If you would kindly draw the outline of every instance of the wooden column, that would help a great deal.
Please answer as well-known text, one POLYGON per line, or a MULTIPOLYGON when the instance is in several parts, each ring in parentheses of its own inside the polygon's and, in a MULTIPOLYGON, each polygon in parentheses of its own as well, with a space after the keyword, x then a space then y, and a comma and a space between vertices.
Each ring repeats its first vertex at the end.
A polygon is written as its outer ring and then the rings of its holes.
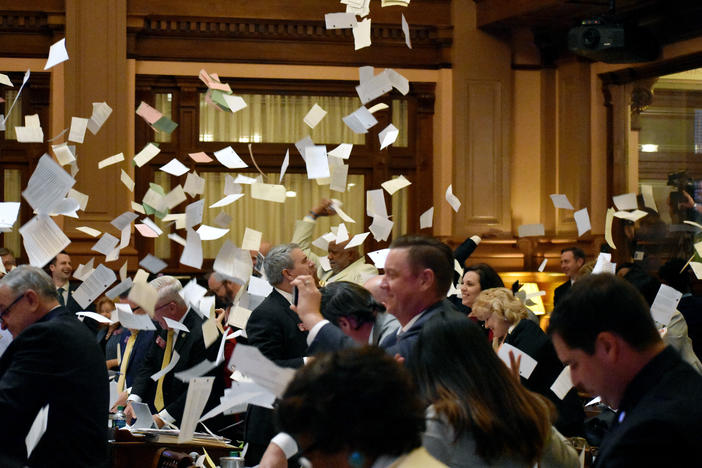
MULTIPOLYGON (((69 251, 76 257, 73 264, 97 254, 89 250, 96 240, 76 230, 78 226, 87 225, 119 237, 119 233, 108 223, 117 216, 130 209, 131 194, 120 181, 120 168, 132 173, 130 161, 135 149, 129 147, 130 136, 133 131, 129 124, 130 94, 126 50, 127 0, 66 0, 66 44, 70 59, 64 66, 64 127, 70 127, 72 117, 89 118, 92 114, 92 102, 106 102, 114 110, 96 136, 87 130, 83 144, 77 144, 77 158, 80 170, 75 189, 90 196, 85 212, 79 212, 80 219, 65 218, 64 230, 72 241, 69 251), (98 161, 121 152, 125 154, 126 161, 98 170, 98 161)), ((121 251, 120 264, 128 256, 136 257, 136 251, 132 248, 126 248, 121 251)))

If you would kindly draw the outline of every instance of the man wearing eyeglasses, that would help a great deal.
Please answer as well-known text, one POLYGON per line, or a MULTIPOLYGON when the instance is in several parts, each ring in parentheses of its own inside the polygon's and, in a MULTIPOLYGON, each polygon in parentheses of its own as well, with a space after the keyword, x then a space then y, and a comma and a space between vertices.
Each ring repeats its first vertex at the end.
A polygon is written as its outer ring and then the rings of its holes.
POLYGON ((104 467, 107 463, 107 439, 106 422, 109 395, 107 374, 103 356, 90 331, 59 304, 51 278, 39 268, 23 265, 8 273, 0 282, 0 319, 3 329, 9 330, 14 339, 0 359, 0 466, 64 466, 56 458, 58 454, 70 454, 71 467, 104 467), (28 456, 25 439, 40 410, 48 405, 46 430, 32 452, 28 456))
MULTIPOLYGON (((157 334, 156 340, 152 343, 135 381, 128 401, 151 402, 158 412, 153 419, 159 428, 167 424, 180 425, 184 410, 188 387, 188 381, 184 382, 175 377, 176 373, 189 369, 206 360, 216 362, 219 340, 206 349, 202 331, 203 319, 196 311, 189 309, 179 293, 183 286, 172 276, 160 276, 149 283, 159 292, 152 319, 157 321, 162 329, 157 334), (179 359, 169 371, 155 380, 151 376, 170 366, 177 353, 179 359), (189 331, 180 330, 174 322, 181 324, 189 331)), ((206 374, 216 378, 205 410, 219 404, 219 398, 223 393, 223 373, 220 365, 206 374)), ((130 403, 125 412, 128 421, 135 416, 130 403)))

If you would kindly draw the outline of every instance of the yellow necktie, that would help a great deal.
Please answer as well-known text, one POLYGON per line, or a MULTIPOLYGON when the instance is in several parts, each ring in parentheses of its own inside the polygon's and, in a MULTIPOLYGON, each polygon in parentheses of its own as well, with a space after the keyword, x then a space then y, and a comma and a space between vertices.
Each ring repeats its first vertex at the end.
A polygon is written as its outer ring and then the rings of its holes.
POLYGON ((133 331, 127 342, 126 346, 125 351, 122 357, 122 361, 120 367, 120 375, 118 381, 118 391, 122 393, 125 389, 126 375, 129 360, 138 332, 139 331, 133 331))
MULTIPOLYGON (((173 344, 173 340, 174 330, 170 329, 167 333, 167 337, 166 346, 164 353, 161 370, 167 367, 170 362, 172 353, 173 344)), ((166 375, 162 375, 159 379, 157 384, 156 393, 154 401, 154 405, 157 411, 161 411, 165 406, 163 398, 163 382, 166 375)))

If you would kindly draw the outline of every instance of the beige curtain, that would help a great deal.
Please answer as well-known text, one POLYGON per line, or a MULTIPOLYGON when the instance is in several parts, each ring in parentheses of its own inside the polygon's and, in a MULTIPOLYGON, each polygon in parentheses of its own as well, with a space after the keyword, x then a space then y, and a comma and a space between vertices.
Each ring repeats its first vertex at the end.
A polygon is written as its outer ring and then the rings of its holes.
MULTIPOLYGON (((161 229, 165 232, 154 240, 154 255, 162 259, 169 258, 171 254, 171 241, 167 236, 173 231, 172 222, 165 223, 155 216, 150 216, 161 229)), ((154 183, 155 183, 161 186, 166 194, 171 190, 170 175, 161 171, 156 171, 154 174, 154 183)), ((160 132, 156 132, 157 136, 160 132)))
MULTIPOLYGON (((172 93, 156 93, 155 96, 155 109, 159 110, 164 116, 172 120, 172 93)), ((165 132, 155 131, 154 134, 154 142, 160 143, 169 142, 171 141, 171 134, 163 133, 165 132)))
MULTIPOLYGON (((253 199, 250 196, 250 186, 242 185, 245 196, 227 207, 205 209, 203 224, 219 227, 213 222, 221 210, 233 218, 229 226, 230 233, 222 238, 203 242, 203 253, 205 258, 214 258, 222 244, 228 239, 237 245, 241 244, 246 227, 262 232, 263 239, 276 244, 290 242, 296 221, 303 218, 322 198, 335 198, 343 202, 343 210, 355 220, 355 224, 345 223, 351 237, 362 232, 365 213, 365 188, 363 175, 349 175, 347 181, 347 191, 343 193, 331 191, 328 185, 320 186, 313 180, 309 180, 305 174, 286 174, 283 181, 290 195, 283 204, 253 199)), ((205 172, 199 175, 206 179, 204 198, 207 207, 224 197, 225 173, 205 172)), ((314 236, 315 239, 343 221, 337 216, 319 218, 314 236)), ((277 183, 279 174, 267 174, 265 182, 277 183)), ((245 173, 250 177, 256 177, 258 173, 245 173)))
MULTIPOLYGON (((17 169, 5 169, 3 172, 3 202, 21 202, 21 171, 17 169)), ((2 246, 12 251, 15 256, 20 256, 21 252, 21 238, 19 232, 21 222, 19 216, 11 232, 2 233, 2 246)))
MULTIPOLYGON (((22 101, 21 95, 15 104, 15 105, 5 124, 6 127, 5 132, 5 140, 16 140, 15 126, 23 126, 22 101)), ((5 104, 4 102, 5 116, 10 109, 17 93, 17 90, 6 90, 4 94, 5 104)))
POLYGON ((355 97, 245 94, 241 96, 248 106, 234 114, 222 111, 206 103, 204 92, 200 96, 200 141, 254 142, 273 143, 293 143, 309 135, 315 143, 324 144, 352 143, 364 144, 366 135, 354 133, 342 122, 342 118, 356 110, 361 104, 359 99, 355 97), (315 103, 328 113, 314 129, 309 128, 303 120, 315 103))
POLYGON ((408 147, 408 106, 406 100, 393 99, 392 103, 392 123, 399 131, 398 137, 393 146, 398 147, 408 147))

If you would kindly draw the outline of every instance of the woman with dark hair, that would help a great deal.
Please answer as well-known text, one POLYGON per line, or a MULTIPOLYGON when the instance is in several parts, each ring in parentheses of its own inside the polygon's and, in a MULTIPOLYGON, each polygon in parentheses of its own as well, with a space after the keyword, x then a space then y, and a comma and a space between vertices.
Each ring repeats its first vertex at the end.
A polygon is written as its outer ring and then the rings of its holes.
MULTIPOLYGON (((483 263, 478 263, 465 268, 461 286, 460 288, 461 292, 462 302, 467 308, 472 308, 474 302, 480 292, 487 289, 499 287, 504 287, 504 283, 496 271, 490 265, 483 263)), ((484 319, 479 320, 484 321, 484 319)))
POLYGON ((360 344, 378 345, 386 337, 395 332, 400 327, 396 318, 385 312, 385 306, 375 300, 369 291, 357 284, 345 281, 339 281, 327 284, 321 291, 321 314, 333 324, 337 326, 347 335, 352 338, 360 344))
POLYGON ((410 377, 403 367, 378 347, 348 348, 347 349, 318 356, 298 372, 288 386, 278 406, 277 415, 281 429, 296 439, 302 457, 306 458, 314 468, 335 467, 363 468, 373 466, 392 468, 433 468, 446 466, 430 456, 421 446, 421 435, 425 424, 423 406, 413 387, 410 377))
POLYGON ((524 388, 493 351, 476 326, 465 320, 436 320, 426 324, 413 351, 409 366, 423 398, 430 405, 427 414, 427 427, 423 439, 424 445, 431 455, 453 468, 472 467, 531 467, 538 463, 543 467, 575 467, 579 465, 576 452, 565 444, 562 436, 551 426, 552 405, 543 397, 524 388))

